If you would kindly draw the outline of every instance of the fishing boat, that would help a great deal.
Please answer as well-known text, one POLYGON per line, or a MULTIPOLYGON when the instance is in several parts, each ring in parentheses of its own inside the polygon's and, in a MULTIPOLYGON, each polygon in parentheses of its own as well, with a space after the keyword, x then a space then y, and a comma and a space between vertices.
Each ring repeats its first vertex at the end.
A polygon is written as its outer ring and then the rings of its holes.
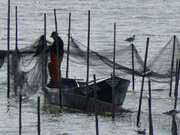
POLYGON ((92 82, 87 85, 87 84, 77 81, 73 79, 69 79, 63 78, 62 80, 63 86, 61 89, 57 88, 47 88, 49 87, 44 88, 44 97, 45 95, 46 104, 53 105, 61 105, 70 108, 78 110, 82 112, 90 112, 90 113, 95 111, 95 109, 94 105, 96 104, 96 112, 101 113, 112 112, 112 108, 116 112, 121 112, 122 110, 122 106, 126 96, 126 94, 130 81, 119 77, 114 77, 116 78, 112 80, 112 78, 110 77, 105 79, 99 80, 96 83, 92 82), (94 97, 94 92, 95 88, 96 90, 96 101, 94 97), (113 83, 113 90, 114 96, 112 96, 112 85, 113 83), (113 97, 114 104, 114 106, 112 102, 112 97, 113 97))

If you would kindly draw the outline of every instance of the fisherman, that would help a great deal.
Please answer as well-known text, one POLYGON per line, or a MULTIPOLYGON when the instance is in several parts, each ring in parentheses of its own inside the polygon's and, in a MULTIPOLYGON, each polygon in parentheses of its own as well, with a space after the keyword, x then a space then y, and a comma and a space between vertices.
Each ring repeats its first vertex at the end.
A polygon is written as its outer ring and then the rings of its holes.
POLYGON ((49 61, 48 66, 50 77, 50 82, 46 85, 49 87, 53 87, 58 88, 56 87, 61 87, 61 64, 63 59, 64 53, 64 45, 63 41, 60 36, 59 36, 57 32, 52 32, 51 37, 53 38, 54 42, 49 46, 50 56, 50 63, 49 61))

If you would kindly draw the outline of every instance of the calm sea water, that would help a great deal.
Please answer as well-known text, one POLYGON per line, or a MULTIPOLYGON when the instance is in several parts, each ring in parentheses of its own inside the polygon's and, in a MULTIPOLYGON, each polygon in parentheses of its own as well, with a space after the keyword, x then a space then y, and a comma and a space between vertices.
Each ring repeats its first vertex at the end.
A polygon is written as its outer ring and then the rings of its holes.
MULTIPOLYGON (((117 45, 128 45, 128 43, 124 42, 124 39, 135 34, 136 36, 135 44, 142 56, 144 56, 144 51, 146 38, 150 36, 150 54, 155 54, 159 48, 166 44, 167 41, 175 34, 179 37, 180 27, 180 1, 162 0, 151 0, 147 1, 143 0, 93 0, 90 1, 86 0, 32 0, 27 1, 21 0, 11 0, 11 48, 14 49, 15 29, 15 6, 18 6, 19 42, 19 47, 29 46, 33 41, 43 33, 43 16, 45 12, 47 15, 47 36, 55 29, 54 24, 53 8, 57 9, 58 27, 58 31, 67 45, 68 15, 70 11, 72 14, 72 35, 81 42, 85 44, 87 43, 87 11, 91 9, 91 48, 95 50, 106 48, 112 49, 113 41, 113 23, 117 22, 117 45)), ((95 119, 93 115, 90 116, 86 114, 65 112, 57 115, 48 113, 41 110, 41 129, 43 135, 59 135, 63 134, 74 135, 91 135, 95 134, 95 119)), ((131 92, 131 85, 129 88, 125 102, 123 106, 136 112, 133 113, 124 113, 117 116, 115 121, 113 123, 110 117, 99 116, 99 129, 101 135, 136 135, 135 128, 140 86, 139 78, 137 79, 136 92, 134 93, 131 92)), ((172 124, 172 117, 162 114, 164 112, 173 109, 173 98, 168 98, 168 85, 153 84, 152 101, 152 107, 154 127, 154 133, 157 135, 168 135, 172 134, 171 130, 172 124), (156 87, 165 89, 161 91, 156 91, 156 87)), ((0 135, 13 135, 18 134, 18 101, 15 97, 7 101, 6 94, 6 66, 0 70, 0 135)), ((36 95, 23 102, 22 111, 22 129, 24 135, 28 135, 37 134, 37 113, 36 109, 37 105, 36 95)), ((7 43, 6 39, 7 31, 7 1, 0 0, 0 49, 6 49, 7 43)), ((142 109, 142 126, 148 131, 148 120, 147 122, 148 112, 147 91, 145 91, 142 109)), ((179 126, 179 119, 177 114, 177 126, 179 126)), ((179 107, 179 101, 178 102, 178 109, 179 107)))

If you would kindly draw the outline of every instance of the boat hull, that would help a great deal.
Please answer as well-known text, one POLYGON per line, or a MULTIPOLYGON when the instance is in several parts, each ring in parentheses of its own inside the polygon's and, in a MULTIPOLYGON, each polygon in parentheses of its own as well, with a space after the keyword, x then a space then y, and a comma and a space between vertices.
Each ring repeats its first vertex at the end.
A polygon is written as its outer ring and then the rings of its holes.
POLYGON ((93 83, 83 87, 78 87, 78 82, 72 79, 63 79, 63 85, 64 83, 63 89, 51 88, 45 88, 45 98, 47 102, 47 104, 54 105, 60 105, 65 106, 71 108, 77 109, 83 112, 92 112, 97 111, 95 112, 101 113, 112 112, 113 107, 114 108, 115 113, 116 112, 121 112, 122 108, 121 107, 123 103, 126 96, 127 89, 129 85, 130 82, 131 81, 117 77, 116 78, 113 84, 114 84, 114 106, 113 106, 112 101, 112 79, 110 78, 100 81, 99 80, 96 84, 97 98, 95 101, 94 94, 94 88, 95 88, 93 83))

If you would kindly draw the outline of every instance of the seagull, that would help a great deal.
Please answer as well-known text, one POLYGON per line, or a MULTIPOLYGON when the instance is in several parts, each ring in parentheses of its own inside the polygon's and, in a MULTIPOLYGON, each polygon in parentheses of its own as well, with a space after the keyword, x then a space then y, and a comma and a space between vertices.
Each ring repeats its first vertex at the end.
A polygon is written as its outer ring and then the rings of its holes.
POLYGON ((135 39, 135 35, 133 35, 133 36, 126 39, 124 40, 128 42, 133 42, 135 39))

